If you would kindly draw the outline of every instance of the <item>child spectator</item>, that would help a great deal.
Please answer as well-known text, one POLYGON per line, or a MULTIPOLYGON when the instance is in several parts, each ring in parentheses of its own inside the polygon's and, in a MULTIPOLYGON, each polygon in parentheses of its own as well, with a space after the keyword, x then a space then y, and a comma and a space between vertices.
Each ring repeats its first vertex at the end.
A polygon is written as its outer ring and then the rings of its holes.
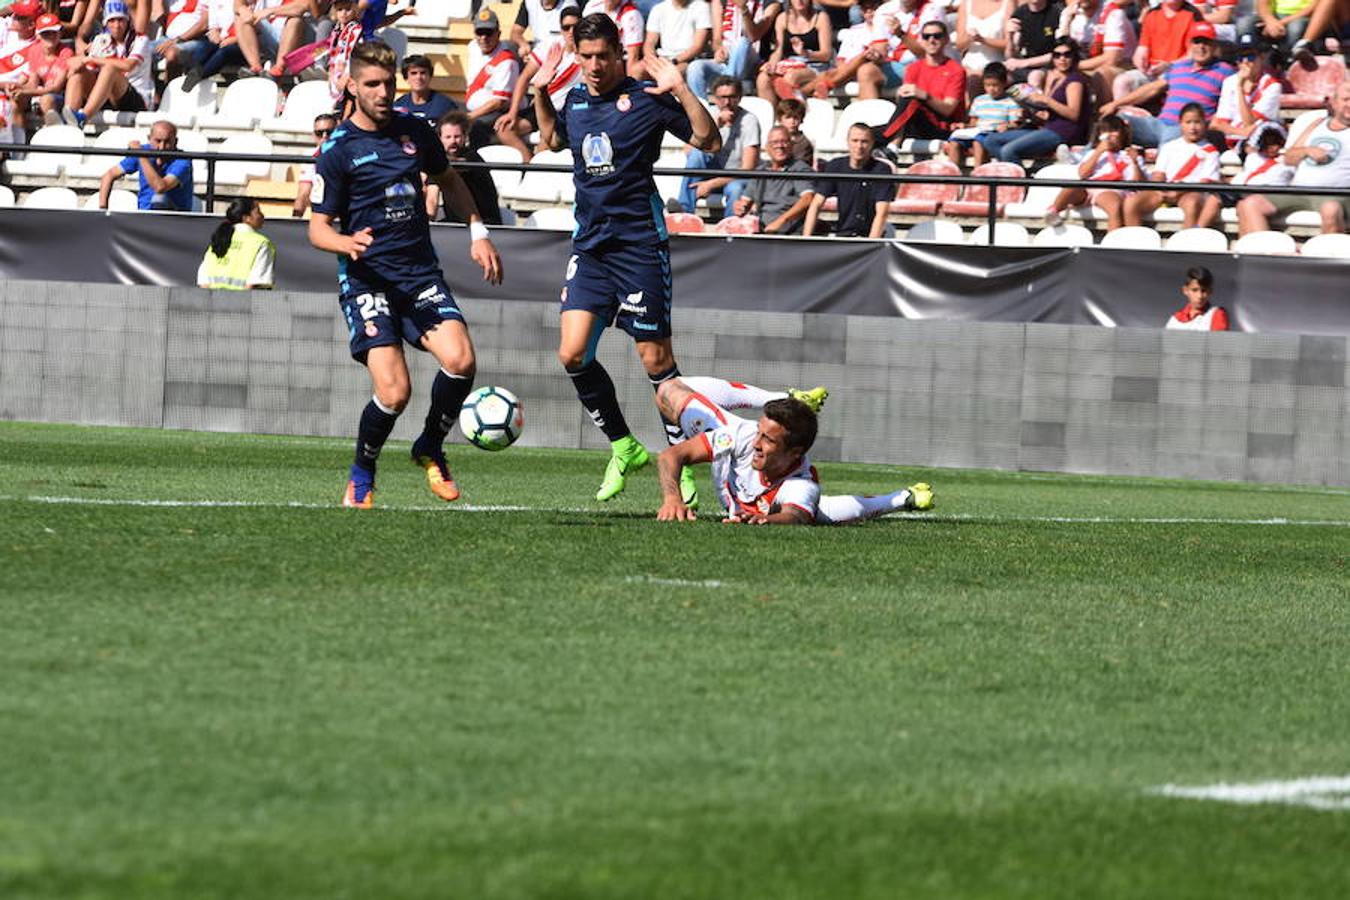
POLYGON ((1239 185, 1289 186, 1292 181, 1296 169, 1283 161, 1283 152, 1286 135, 1281 127, 1272 123, 1258 131, 1248 143, 1249 150, 1244 161, 1243 171, 1234 176, 1231 183, 1239 185))
POLYGON ((972 149, 972 165, 977 166, 988 160, 988 154, 983 142, 983 136, 990 133, 1004 132, 1016 127, 1022 116, 1022 109, 1019 103, 1007 95, 1009 75, 1004 63, 995 61, 986 65, 982 74, 983 93, 976 97, 969 110, 969 126, 952 133, 952 138, 943 145, 944 152, 953 163, 961 166, 966 148, 972 149))
POLYGON ((344 97, 347 90, 350 57, 353 49, 361 38, 361 26, 358 16, 358 8, 355 0, 333 0, 330 13, 335 25, 330 38, 330 48, 328 60, 328 82, 331 96, 335 104, 345 104, 344 97))
POLYGON ((1230 148, 1238 147, 1267 122, 1279 122, 1283 88, 1279 76, 1271 71, 1268 62, 1268 51, 1254 35, 1243 35, 1237 45, 1236 56, 1237 72, 1227 77, 1222 83, 1220 96, 1213 121, 1214 128, 1224 134, 1230 148))
MULTIPOLYGON (((1219 151, 1206 138, 1208 124, 1203 107, 1198 103, 1188 103, 1181 109, 1180 122, 1181 136, 1166 143, 1160 148, 1150 180, 1171 183, 1215 183, 1220 181, 1219 151)), ((1145 190, 1130 196, 1125 203, 1125 225, 1138 226, 1164 202, 1173 203, 1184 212, 1183 228, 1208 227, 1218 216, 1222 205, 1218 193, 1145 190)))
POLYGON ((785 128, 789 136, 792 158, 814 167, 815 155, 813 144, 800 129, 806 114, 806 106, 802 101, 794 98, 778 100, 775 106, 776 124, 785 128))
POLYGON ((1187 301, 1186 306, 1171 316, 1166 324, 1166 329, 1205 331, 1229 331, 1227 314, 1223 308, 1209 305, 1213 290, 1213 274, 1206 267, 1193 267, 1186 271, 1182 292, 1187 301))
MULTIPOLYGON (((1089 181, 1102 182, 1141 181, 1144 177, 1138 149, 1131 145, 1129 126, 1120 116, 1108 115, 1097 124, 1095 145, 1078 166, 1079 177, 1089 181)), ((1060 223, 1067 209, 1089 203, 1103 210, 1108 217, 1107 232, 1125 225, 1123 212, 1125 200, 1133 193, 1115 188, 1066 188, 1061 190, 1047 212, 1047 222, 1052 225, 1060 223)))

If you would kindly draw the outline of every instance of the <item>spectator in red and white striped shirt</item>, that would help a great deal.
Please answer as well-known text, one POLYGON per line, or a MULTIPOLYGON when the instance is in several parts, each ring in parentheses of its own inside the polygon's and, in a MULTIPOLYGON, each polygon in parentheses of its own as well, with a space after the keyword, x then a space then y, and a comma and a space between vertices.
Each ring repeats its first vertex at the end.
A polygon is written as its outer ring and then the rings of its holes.
POLYGON ((1212 306, 1210 302, 1213 291, 1213 274, 1206 267, 1194 267, 1187 270, 1182 290, 1187 302, 1186 306, 1171 316, 1166 324, 1166 329, 1202 331, 1226 331, 1230 329, 1226 311, 1221 307, 1212 306))
POLYGON ((535 74, 542 68, 552 47, 561 43, 563 55, 547 88, 555 109, 562 107, 566 93, 581 79, 580 67, 575 58, 574 28, 581 16, 579 8, 569 3, 558 13, 559 35, 540 43, 529 53, 523 70, 515 85, 507 108, 496 121, 495 128, 497 139, 504 145, 512 147, 521 153, 523 161, 529 161, 533 156, 526 137, 538 129, 533 103, 525 103, 525 95, 535 74))
POLYGON ((520 72, 520 62, 514 51, 501 43, 499 19, 491 9, 484 7, 474 16, 474 36, 483 63, 471 76, 465 92, 465 104, 471 125, 470 146, 475 149, 495 141, 495 125, 498 118, 507 112, 520 72))
MULTIPOLYGON (((1131 144, 1129 126, 1120 116, 1108 115, 1097 124, 1095 146, 1080 163, 1078 169, 1079 177, 1093 182, 1143 181, 1143 171, 1138 149, 1131 144)), ((1108 216, 1107 232, 1124 226, 1124 202, 1132 193, 1112 187, 1091 188, 1062 188, 1045 215, 1050 225, 1058 225, 1069 208, 1091 203, 1104 211, 1108 216)))
POLYGON ((1270 70, 1268 50, 1255 35, 1248 34, 1239 40, 1236 56, 1238 71, 1223 81, 1217 109, 1212 123, 1214 128, 1225 135, 1229 147, 1237 147, 1264 125, 1280 121, 1279 111, 1282 98, 1282 85, 1279 76, 1270 70))
MULTIPOLYGON (((1197 103, 1188 103, 1181 111, 1180 123, 1181 137, 1166 143, 1160 148, 1150 180, 1169 183, 1216 183, 1220 181, 1219 150, 1206 139, 1208 124, 1203 107, 1197 103)), ((1147 190, 1132 195, 1125 202, 1125 224, 1131 226, 1143 225, 1146 218, 1165 202, 1175 204, 1184 214, 1183 228, 1207 227, 1217 219, 1221 209, 1221 200, 1217 193, 1171 190, 1167 191, 1147 190)))

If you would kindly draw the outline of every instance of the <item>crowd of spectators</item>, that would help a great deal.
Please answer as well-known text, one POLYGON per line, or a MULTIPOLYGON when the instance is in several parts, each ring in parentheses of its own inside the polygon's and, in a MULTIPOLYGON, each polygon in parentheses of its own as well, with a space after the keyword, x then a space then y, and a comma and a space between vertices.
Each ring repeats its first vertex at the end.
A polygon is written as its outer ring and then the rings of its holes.
MULTIPOLYGON (((501 142, 530 159, 536 125, 528 95, 530 79, 555 44, 565 58, 548 90, 557 103, 580 78, 570 31, 582 14, 605 13, 618 24, 630 75, 642 78, 653 55, 672 61, 714 108, 724 148, 716 156, 690 150, 687 167, 726 170, 726 176, 686 177, 671 212, 710 208, 753 220, 764 231, 817 233, 827 227, 822 205, 834 199, 833 233, 876 236, 886 229, 882 201, 895 197, 891 183, 830 179, 830 172, 895 172, 897 156, 916 140, 931 142, 960 166, 992 161, 1075 164, 1084 181, 1220 182, 1220 153, 1235 150, 1243 167, 1234 184, 1350 188, 1350 82, 1327 98, 1327 115, 1288 135, 1280 112, 1287 71, 1337 47, 1350 19, 1343 0, 888 0, 523 0, 506 40, 496 11, 475 1, 471 20, 477 53, 465 79, 463 107, 430 87, 435 67, 426 55, 408 55, 401 68, 408 90, 395 107, 433 122, 456 158, 473 159, 484 145, 501 142), (847 155, 825 162, 801 130, 808 98, 852 99, 892 99, 890 121, 849 130, 847 155), (748 90, 774 107, 774 127, 768 132, 742 102, 748 90), (776 182, 736 176, 759 168, 815 174, 776 182)), ((337 119, 342 117, 350 49, 416 9, 391 9, 387 0, 16 0, 0 14, 0 123, 11 140, 57 121, 83 127, 100 111, 153 111, 166 82, 182 74, 184 90, 207 78, 327 79, 337 119)), ((1074 207, 1099 206, 1109 229, 1144 222, 1162 204, 1176 205, 1190 226, 1215 223, 1224 205, 1236 207, 1241 232, 1264 229, 1273 218, 1295 209, 1316 209, 1324 231, 1345 231, 1348 205, 1343 199, 1093 186, 1062 191, 1045 214, 1054 223, 1074 207)), ((191 174, 167 160, 129 157, 104 175, 103 196, 118 173, 139 173, 144 208, 179 208, 191 174)), ((171 124, 157 123, 144 149, 174 148, 171 124)), ((476 187, 486 202, 492 179, 483 176, 476 187)))

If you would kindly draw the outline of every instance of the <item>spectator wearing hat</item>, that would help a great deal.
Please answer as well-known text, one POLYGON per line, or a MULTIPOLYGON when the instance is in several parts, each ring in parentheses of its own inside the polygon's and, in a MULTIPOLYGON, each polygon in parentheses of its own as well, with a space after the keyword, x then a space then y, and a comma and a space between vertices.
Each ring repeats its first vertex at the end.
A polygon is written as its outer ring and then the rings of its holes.
MULTIPOLYGON (((45 11, 39 0, 19 0, 10 7, 10 15, 8 20, 0 16, 0 55, 7 56, 24 52, 36 42, 35 26, 36 20, 45 11)), ((0 84, 4 81, 8 69, 0 68, 0 84)))
POLYGON ((104 31, 93 40, 82 54, 75 54, 70 60, 63 115, 68 123, 81 127, 93 113, 104 107, 121 112, 138 112, 148 110, 153 106, 154 85, 151 72, 151 53, 148 39, 133 30, 128 8, 124 0, 107 0, 104 9, 104 31))
POLYGON ((36 0, 21 0, 13 5, 10 17, 0 17, 0 141, 25 142, 25 133, 22 124, 22 111, 15 108, 22 104, 12 91, 28 79, 29 67, 29 52, 38 42, 35 32, 35 19, 43 12, 36 0))
POLYGON ((1157 116, 1127 114, 1136 143, 1146 147, 1157 147, 1180 136, 1180 111, 1186 104, 1195 103, 1201 107, 1206 117, 1213 116, 1217 108, 1223 81, 1236 72, 1232 65, 1219 59, 1215 29, 1211 23, 1200 21, 1191 26, 1188 50, 1189 58, 1172 64, 1160 77, 1101 107, 1098 113, 1105 115, 1119 112, 1121 108, 1151 101, 1161 95, 1165 97, 1162 112, 1157 116))
POLYGON ((645 23, 643 15, 636 6, 627 0, 587 0, 582 12, 583 17, 596 13, 603 13, 613 20, 618 27, 622 46, 625 54, 627 73, 629 77, 640 79, 645 77, 645 67, 642 63, 645 40, 645 23))
POLYGON ((1235 57, 1238 71, 1224 80, 1217 109, 1211 125, 1225 136, 1229 147, 1239 147, 1260 128, 1269 123, 1278 123, 1282 92, 1282 84, 1278 75, 1271 71, 1268 48, 1255 34, 1243 34, 1238 42, 1235 57))
POLYGON ((478 69, 469 75, 465 103, 470 124, 470 145, 476 148, 493 142, 495 121, 507 111, 520 73, 520 62, 513 49, 503 45, 500 36, 500 26, 497 14, 484 6, 473 18, 475 42, 483 60, 478 69))
POLYGON ((60 110, 63 105, 63 92, 68 74, 68 63, 74 52, 61 42, 62 27, 58 17, 50 13, 43 13, 37 17, 35 24, 37 40, 24 51, 27 61, 26 76, 10 93, 14 106, 13 124, 23 128, 31 108, 34 104, 46 124, 60 123, 60 110))
POLYGON ((1114 81, 1113 96, 1120 97, 1161 76, 1174 62, 1184 59, 1187 55, 1192 26, 1201 21, 1205 21, 1203 13, 1185 0, 1161 0, 1160 4, 1142 13, 1137 45, 1132 56, 1133 70, 1120 74, 1114 81))
POLYGON ((395 111, 415 116, 431 123, 439 121, 443 116, 457 108, 458 104, 430 87, 433 68, 430 58, 421 54, 414 54, 405 58, 402 65, 402 74, 409 87, 409 92, 393 101, 395 111))
MULTIPOLYGON (((169 158, 149 156, 125 157, 107 170, 101 178, 99 196, 99 209, 106 209, 112 187, 123 175, 137 172, 139 176, 138 210, 191 211, 193 204, 192 160, 185 158, 169 158)), ((177 128, 170 122, 161 119, 152 126, 149 143, 131 142, 130 147, 135 150, 177 151, 177 128)))

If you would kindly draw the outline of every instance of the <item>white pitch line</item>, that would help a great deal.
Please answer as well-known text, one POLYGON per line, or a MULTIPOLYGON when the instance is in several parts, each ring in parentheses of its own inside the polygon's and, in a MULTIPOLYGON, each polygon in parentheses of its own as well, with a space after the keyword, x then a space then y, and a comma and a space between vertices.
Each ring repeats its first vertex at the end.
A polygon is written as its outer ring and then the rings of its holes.
MULTIPOLYGON (((986 522, 991 524, 1022 523, 1063 524, 1228 525, 1350 527, 1350 520, 1308 520, 1277 517, 1254 519, 1211 517, 1121 517, 1013 516, 903 512, 886 517, 924 521, 986 522)), ((86 497, 34 495, 25 496, 0 495, 0 502, 23 502, 54 505, 82 505, 115 507, 184 508, 330 509, 338 504, 298 501, 280 502, 229 500, 196 500, 86 497)), ((605 510, 586 507, 559 507, 501 504, 455 504, 445 505, 380 505, 375 510, 406 512, 519 512, 607 514, 605 510)))
POLYGON ((685 587, 720 588, 726 586, 725 582, 717 580, 693 580, 655 577, 656 576, 628 576, 623 579, 627 583, 642 583, 669 586, 685 587))
POLYGON ((1350 776, 1320 776, 1289 780, 1242 783, 1221 783, 1203 786, 1181 786, 1169 784, 1150 789, 1150 793, 1177 798, 1211 800, 1246 805, 1273 803, 1302 806, 1322 810, 1350 810, 1350 776))

